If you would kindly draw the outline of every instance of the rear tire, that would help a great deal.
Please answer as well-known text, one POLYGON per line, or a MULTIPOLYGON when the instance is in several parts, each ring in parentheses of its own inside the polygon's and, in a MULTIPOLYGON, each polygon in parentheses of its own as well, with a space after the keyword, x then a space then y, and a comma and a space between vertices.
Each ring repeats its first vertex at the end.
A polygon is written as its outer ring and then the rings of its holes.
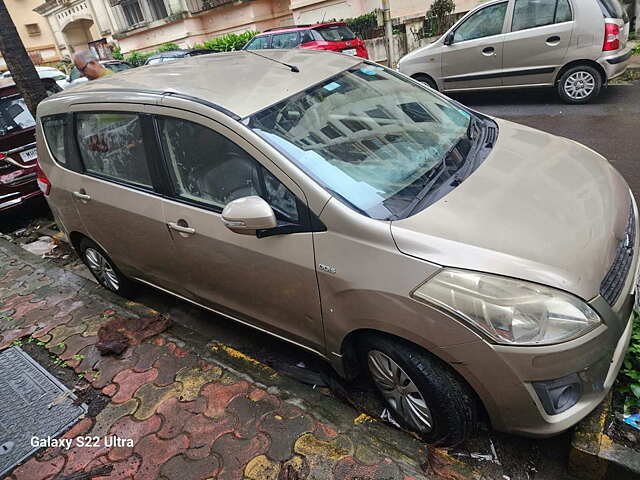
POLYGON ((396 420, 404 427, 417 433, 429 444, 440 446, 453 446, 462 442, 474 432, 478 415, 477 403, 470 387, 444 362, 413 344, 377 335, 366 335, 358 343, 361 364, 380 393, 396 420))
POLYGON ((129 299, 133 294, 135 290, 135 285, 125 276, 120 271, 106 253, 94 242, 84 237, 80 242, 79 248, 81 258, 99 284, 108 290, 121 296, 129 299))
POLYGON ((585 104, 590 102, 598 96, 601 90, 603 83, 602 77, 600 73, 596 68, 586 65, 580 65, 567 69, 560 77, 557 87, 560 98, 567 104, 585 104))
POLYGON ((411 78, 422 83, 426 85, 436 91, 438 91, 438 88, 436 83, 430 76, 423 74, 418 74, 411 78))

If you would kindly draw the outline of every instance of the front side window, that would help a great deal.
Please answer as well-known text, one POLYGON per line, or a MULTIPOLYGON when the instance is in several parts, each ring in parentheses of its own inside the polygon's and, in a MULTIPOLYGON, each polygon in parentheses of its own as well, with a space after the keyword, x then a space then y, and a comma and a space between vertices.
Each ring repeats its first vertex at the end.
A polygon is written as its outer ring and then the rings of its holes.
POLYGON ((569 21, 571 20, 571 11, 568 0, 516 0, 512 25, 512 31, 516 31, 569 21))
POLYGON ((169 172, 177 196, 189 200, 211 205, 222 209, 228 203, 236 199, 253 195, 261 196, 271 205, 279 219, 298 224, 298 216, 296 198, 285 186, 246 152, 224 136, 204 126, 184 120, 167 117, 158 117, 158 123, 162 147, 169 166, 169 172))
POLYGON ((269 48, 269 40, 270 36, 266 35, 264 36, 256 37, 248 43, 245 49, 250 50, 266 49, 269 48))
POLYGON ((471 16, 455 30, 454 39, 454 43, 469 40, 486 37, 502 33, 508 3, 505 2, 484 8, 471 16))
MULTIPOLYGON (((253 115, 244 121, 252 129, 286 156, 331 193, 359 211, 373 218, 385 219, 399 218, 434 178, 432 169, 439 169, 450 152, 466 135, 470 120, 470 114, 445 99, 422 88, 384 68, 363 63, 357 67, 340 74, 253 115)), ((451 160, 439 176, 443 181, 460 166, 451 160)))
POLYGON ((276 49, 289 49, 297 47, 298 43, 298 32, 290 32, 281 34, 273 35, 272 39, 271 48, 276 49))
POLYGON ((63 165, 67 164, 64 141, 65 137, 65 115, 52 115, 54 116, 42 117, 42 126, 47 144, 55 160, 59 163, 63 165))
POLYGON ((108 178, 145 188, 151 188, 152 184, 148 168, 142 137, 142 131, 139 117, 135 114, 115 112, 105 112, 103 113, 82 113, 76 114, 77 140, 85 171, 108 178))
POLYGON ((30 128, 35 125, 35 120, 29 111, 23 98, 19 95, 14 95, 0 98, 0 136, 6 135, 30 128))

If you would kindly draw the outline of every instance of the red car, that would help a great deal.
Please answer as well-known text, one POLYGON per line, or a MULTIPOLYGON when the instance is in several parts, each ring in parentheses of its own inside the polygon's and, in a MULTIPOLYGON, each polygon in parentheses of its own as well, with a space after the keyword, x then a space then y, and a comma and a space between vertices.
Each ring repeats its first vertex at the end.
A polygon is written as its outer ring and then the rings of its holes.
MULTIPOLYGON (((19 205, 31 198, 41 194, 37 181, 36 169, 37 155, 35 140, 35 121, 18 91, 12 79, 0 79, 0 212, 19 205)), ((43 79, 48 93, 51 94, 61 90, 52 79, 43 79)))
POLYGON ((333 22, 311 25, 302 25, 273 28, 257 35, 244 46, 244 50, 304 48, 308 49, 329 50, 357 56, 368 59, 368 53, 364 41, 356 37, 352 30, 343 22, 333 22))

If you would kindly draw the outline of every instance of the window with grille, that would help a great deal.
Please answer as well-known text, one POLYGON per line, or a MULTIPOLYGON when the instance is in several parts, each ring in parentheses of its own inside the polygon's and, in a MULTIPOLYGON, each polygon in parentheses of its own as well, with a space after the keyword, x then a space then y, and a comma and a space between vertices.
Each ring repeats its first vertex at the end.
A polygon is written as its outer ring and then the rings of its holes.
POLYGON ((144 18, 139 2, 136 0, 130 0, 132 1, 122 2, 121 5, 122 9, 126 22, 129 27, 137 25, 144 22, 144 18))

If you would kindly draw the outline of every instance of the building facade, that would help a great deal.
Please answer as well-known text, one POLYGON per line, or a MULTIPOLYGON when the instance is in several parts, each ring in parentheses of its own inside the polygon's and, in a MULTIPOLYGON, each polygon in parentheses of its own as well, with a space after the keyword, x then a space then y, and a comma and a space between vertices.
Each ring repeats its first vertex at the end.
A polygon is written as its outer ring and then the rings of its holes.
MULTIPOLYGON (((42 16, 53 34, 56 46, 63 56, 70 56, 77 50, 90 48, 103 59, 110 55, 109 47, 117 44, 124 54, 133 51, 151 51, 168 42, 176 43, 181 47, 188 47, 226 33, 239 33, 249 30, 261 31, 269 28, 283 25, 313 23, 325 20, 355 17, 381 7, 381 0, 47 0, 34 10, 42 16)), ((392 17, 402 19, 423 18, 429 6, 429 0, 392 0, 392 17)), ((465 11, 478 4, 481 0, 456 0, 457 11, 465 11)), ((38 0, 7 0, 15 2, 26 2, 38 0)))
MULTIPOLYGON (((34 64, 39 65, 55 65, 60 59, 60 54, 57 48, 53 34, 46 20, 33 10, 40 4, 40 0, 4 0, 6 6, 26 49, 34 64)), ((6 64, 0 55, 0 71, 6 71, 6 64)))

